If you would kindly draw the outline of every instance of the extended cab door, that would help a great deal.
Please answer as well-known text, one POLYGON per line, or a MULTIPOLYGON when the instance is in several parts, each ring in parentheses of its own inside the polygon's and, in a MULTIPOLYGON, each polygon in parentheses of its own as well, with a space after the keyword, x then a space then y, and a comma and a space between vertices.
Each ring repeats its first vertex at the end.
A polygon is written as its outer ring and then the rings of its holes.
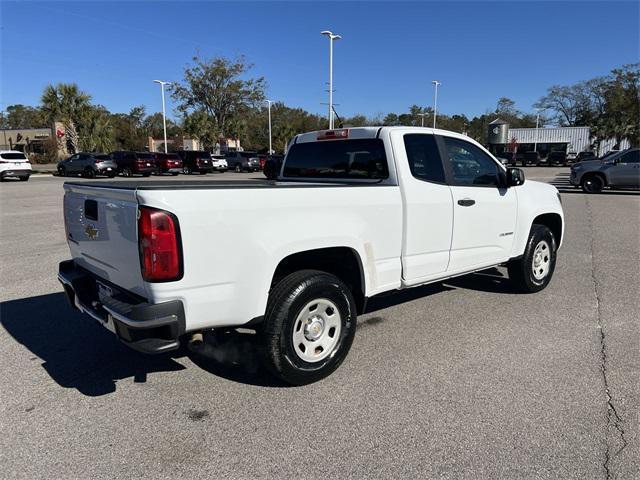
POLYGON ((635 187, 640 186, 640 150, 631 150, 618 158, 615 165, 611 166, 608 171, 609 179, 610 183, 614 186, 625 187, 635 187))
POLYGON ((453 224, 453 209, 451 191, 447 184, 439 147, 433 134, 414 129, 405 131, 393 131, 391 135, 399 174, 402 184, 404 223, 402 258, 402 280, 405 285, 419 284, 445 275, 448 266, 453 224))
POLYGON ((453 231, 448 272, 452 274, 492 265, 508 260, 512 247, 516 225, 517 197, 515 189, 503 187, 503 170, 493 158, 478 146, 466 140, 456 137, 442 136, 441 140, 446 153, 445 166, 453 200, 453 231))

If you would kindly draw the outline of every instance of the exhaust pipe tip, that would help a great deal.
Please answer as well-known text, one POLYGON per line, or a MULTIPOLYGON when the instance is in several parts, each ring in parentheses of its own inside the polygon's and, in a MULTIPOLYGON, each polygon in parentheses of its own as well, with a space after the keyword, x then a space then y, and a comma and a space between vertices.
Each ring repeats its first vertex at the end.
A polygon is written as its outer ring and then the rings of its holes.
POLYGON ((193 333, 190 337, 188 341, 188 345, 191 350, 197 350, 201 349, 204 344, 204 340, 203 333, 199 332, 195 333, 193 333))

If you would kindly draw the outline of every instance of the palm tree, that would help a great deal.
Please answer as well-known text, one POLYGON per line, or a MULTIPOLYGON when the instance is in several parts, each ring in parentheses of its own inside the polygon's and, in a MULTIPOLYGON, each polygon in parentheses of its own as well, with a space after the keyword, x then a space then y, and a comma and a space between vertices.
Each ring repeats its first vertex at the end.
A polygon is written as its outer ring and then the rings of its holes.
POLYGON ((81 138, 79 143, 83 151, 102 152, 107 152, 111 150, 113 146, 113 128, 111 124, 108 112, 99 109, 100 108, 88 108, 83 115, 82 120, 81 138))
POLYGON ((49 122, 60 121, 64 124, 66 133, 67 141, 74 153, 78 150, 78 134, 76 125, 84 111, 90 104, 91 97, 86 93, 81 91, 76 84, 67 84, 61 83, 56 85, 48 85, 45 89, 41 98, 42 110, 49 122))

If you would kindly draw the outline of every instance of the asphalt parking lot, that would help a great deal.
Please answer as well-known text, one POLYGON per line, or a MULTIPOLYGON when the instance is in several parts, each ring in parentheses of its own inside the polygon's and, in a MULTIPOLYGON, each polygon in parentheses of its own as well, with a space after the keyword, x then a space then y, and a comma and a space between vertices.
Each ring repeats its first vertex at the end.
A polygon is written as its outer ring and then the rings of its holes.
MULTIPOLYGON (((325 381, 295 389, 279 384, 260 368, 253 336, 245 333, 211 338, 218 352, 208 359, 185 354, 151 358, 129 350, 98 324, 68 308, 56 278, 58 262, 68 258, 61 208, 63 178, 48 176, 0 185, 1 290, 0 295, 0 462, 3 478, 446 478, 638 478, 640 466, 639 434, 640 388, 640 195, 616 191, 588 197, 567 184, 568 169, 528 168, 527 178, 550 182, 562 189, 567 226, 554 277, 548 289, 533 295, 512 294, 501 268, 374 299, 371 312, 359 318, 356 340, 344 365, 325 381)), ((196 179, 261 177, 256 175, 225 173, 196 179)))

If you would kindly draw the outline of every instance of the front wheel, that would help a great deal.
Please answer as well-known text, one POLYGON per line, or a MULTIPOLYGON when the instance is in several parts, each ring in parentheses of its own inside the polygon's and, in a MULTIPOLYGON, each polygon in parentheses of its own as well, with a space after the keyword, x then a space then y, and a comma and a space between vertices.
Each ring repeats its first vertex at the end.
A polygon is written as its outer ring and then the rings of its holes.
POLYGON ((280 281, 271 291, 262 328, 265 345, 266 364, 270 371, 285 382, 295 385, 302 385, 314 382, 326 377, 338 368, 347 355, 355 336, 356 324, 356 310, 353 296, 345 284, 335 276, 324 272, 312 270, 302 270, 291 274, 280 281))
POLYGON ((603 190, 604 186, 604 182, 601 176, 597 175, 586 175, 581 182, 581 186, 582 190, 586 193, 599 193, 603 190))
POLYGON ((188 175, 192 173, 192 171, 190 167, 186 166, 184 167, 183 168, 183 174, 188 175))
POLYGON ((555 238, 551 230, 543 225, 533 224, 524 254, 520 259, 509 261, 508 268, 509 278, 515 288, 519 291, 526 293, 534 293, 543 290, 548 284, 553 276, 556 260, 556 250, 557 248, 555 238))
POLYGON ((235 167, 235 172, 238 173, 242 172, 242 168, 241 168, 240 164, 236 164, 235 167))
POLYGON ((122 172, 121 172, 124 177, 132 177, 133 175, 133 173, 131 169, 127 167, 126 167, 122 169, 122 172))

